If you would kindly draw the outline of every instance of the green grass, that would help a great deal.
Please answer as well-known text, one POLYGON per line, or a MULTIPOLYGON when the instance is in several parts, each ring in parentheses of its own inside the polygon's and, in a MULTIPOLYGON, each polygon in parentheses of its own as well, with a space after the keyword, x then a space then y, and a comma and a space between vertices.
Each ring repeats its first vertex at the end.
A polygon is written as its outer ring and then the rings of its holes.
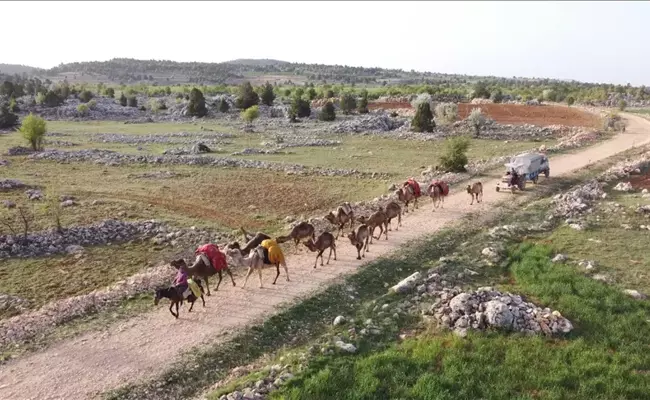
POLYGON ((637 228, 641 225, 650 225, 650 220, 642 215, 635 212, 637 204, 649 204, 649 200, 641 198, 637 195, 611 191, 606 200, 601 200, 595 208, 595 213, 589 217, 589 226, 587 230, 577 231, 567 226, 563 226, 557 229, 548 237, 544 236, 540 240, 553 246, 559 252, 565 254, 574 260, 592 260, 597 262, 596 272, 607 274, 619 288, 634 289, 650 294, 650 255, 647 250, 650 232, 637 228), (608 206, 608 202, 617 202, 621 207, 608 206), (633 229, 625 229, 622 224, 628 224, 633 229))
MULTIPOLYGON (((172 251, 164 248, 155 248, 147 243, 126 243, 121 245, 87 247, 84 255, 78 258, 73 255, 66 255, 41 258, 15 259, 3 260, 0 264, 0 293, 14 295, 29 300, 31 308, 36 308, 51 301, 88 293, 94 290, 105 287, 145 268, 153 266, 166 256, 170 256, 172 251)), ((10 316, 0 313, 0 318, 10 316)))
POLYGON ((570 267, 551 264, 552 251, 548 248, 526 244, 511 252, 511 271, 516 287, 542 304, 557 308, 577 326, 575 331, 566 341, 492 333, 470 335, 468 339, 457 339, 448 335, 413 339, 376 353, 323 359, 311 365, 308 371, 290 382, 288 386, 272 394, 273 399, 418 399, 642 399, 650 398, 650 323, 650 305, 629 299, 616 290, 582 276, 570 267))

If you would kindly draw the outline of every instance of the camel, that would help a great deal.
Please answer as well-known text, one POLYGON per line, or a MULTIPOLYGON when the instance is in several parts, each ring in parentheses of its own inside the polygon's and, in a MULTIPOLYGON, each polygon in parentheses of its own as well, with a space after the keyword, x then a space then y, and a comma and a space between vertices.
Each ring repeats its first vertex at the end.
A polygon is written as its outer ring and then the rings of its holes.
POLYGON ((349 220, 350 224, 350 229, 353 230, 354 220, 354 216, 353 211, 349 202, 345 202, 342 206, 338 207, 335 214, 332 212, 328 213, 324 218, 331 223, 338 226, 338 231, 335 240, 338 240, 339 236, 342 232, 345 225, 349 220))
POLYGON ((311 251, 314 252, 318 252, 314 265, 314 268, 316 268, 318 258, 321 257, 321 266, 323 266, 323 252, 328 248, 330 249, 327 263, 328 265, 333 251, 335 262, 337 258, 336 253, 336 245, 334 236, 328 232, 324 232, 315 240, 311 239, 302 243, 311 251))
POLYGON ((310 237, 315 240, 315 231, 314 226, 306 222, 301 222, 293 228, 288 236, 281 236, 276 239, 278 244, 283 243, 291 239, 295 242, 297 250, 300 240, 310 237))
POLYGON ((367 225, 369 230, 370 236, 370 244, 372 244, 373 237, 376 227, 380 227, 380 232, 377 238, 375 239, 379 240, 383 232, 385 235, 385 239, 388 240, 387 236, 388 228, 387 216, 382 207, 380 206, 378 211, 377 211, 367 218, 364 216, 360 216, 358 219, 359 222, 367 225))
POLYGON ((470 205, 474 205, 473 204, 475 197, 478 204, 482 202, 483 194, 483 190, 482 183, 480 182, 476 182, 471 185, 472 186, 468 185, 466 189, 468 194, 470 194, 472 198, 470 205))
POLYGON ((433 206, 432 211, 433 211, 440 206, 442 208, 444 201, 444 196, 442 190, 442 189, 439 185, 435 185, 433 184, 429 186, 428 191, 429 196, 431 197, 433 206))
MULTIPOLYGON (((182 304, 184 300, 182 294, 180 294, 176 288, 172 286, 172 287, 157 289, 154 296, 154 305, 158 305, 159 301, 163 298, 170 298, 170 304, 169 311, 175 318, 179 318, 179 304, 182 304), (175 305, 176 313, 174 313, 172 309, 175 305)), ((194 293, 190 293, 186 299, 191 305, 188 312, 192 311, 194 304, 197 298, 194 293)), ((199 288, 201 295, 200 297, 203 303, 203 307, 205 307, 205 300, 203 295, 204 291, 200 279, 195 280, 195 281, 199 288)))
POLYGON ((358 252, 357 260, 361 260, 362 256, 365 258, 365 252, 368 252, 368 242, 369 230, 368 225, 362 224, 355 231, 348 233, 348 238, 353 246, 355 246, 358 252), (363 255, 361 251, 363 248, 363 255), (363 247, 365 242, 365 248, 363 247))
MULTIPOLYGON (((211 295, 208 278, 218 273, 219 279, 216 289, 217 291, 222 280, 222 272, 213 267, 209 262, 206 265, 206 260, 200 254, 196 258, 195 263, 190 267, 188 267, 184 259, 171 260, 170 265, 176 268, 185 267, 188 275, 205 279, 207 292, 207 296, 211 295)), ((231 278, 233 286, 236 286, 233 275, 228 266, 224 269, 231 278)))
POLYGON ((271 237, 261 232, 257 232, 254 236, 246 232, 242 226, 241 230, 247 243, 245 247, 241 249, 238 242, 231 243, 226 247, 229 249, 239 249, 242 255, 245 256, 249 254, 251 250, 255 248, 261 244, 261 242, 267 239, 271 239, 271 237))
POLYGON ((401 220, 402 212, 401 208, 397 202, 391 201, 386 206, 385 212, 387 217, 388 230, 392 230, 391 222, 393 218, 398 217, 398 225, 396 228, 396 232, 401 225, 401 220))
MULTIPOLYGON (((249 267, 242 289, 244 289, 251 274, 256 270, 259 272, 260 288, 263 288, 262 279, 262 269, 271 264, 264 264, 264 248, 261 246, 257 246, 247 257, 243 257, 241 253, 238 249, 229 249, 227 254, 241 266, 249 267)), ((280 265, 275 263, 277 273, 273 283, 275 285, 280 273, 280 265)), ((287 281, 289 282, 290 280, 287 266, 285 261, 282 265, 285 271, 287 281)))
MULTIPOLYGON (((418 197, 412 186, 407 182, 403 186, 403 187, 395 191, 395 193, 400 201, 405 204, 405 208, 404 213, 408 213, 408 207, 409 203, 413 202, 414 210, 418 208, 418 197)), ((414 181, 414 184, 419 186, 419 184, 414 181)))

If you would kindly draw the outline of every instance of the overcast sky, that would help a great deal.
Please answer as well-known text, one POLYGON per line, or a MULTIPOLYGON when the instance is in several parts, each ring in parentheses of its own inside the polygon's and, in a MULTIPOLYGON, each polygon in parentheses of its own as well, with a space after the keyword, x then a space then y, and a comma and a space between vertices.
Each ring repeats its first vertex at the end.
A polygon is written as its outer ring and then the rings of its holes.
POLYGON ((410 69, 436 72, 504 76, 546 77, 596 82, 643 84, 650 85, 650 54, 648 47, 650 36, 650 2, 403 2, 137 2, 3 2, 0 6, 3 16, 4 38, 0 55, 0 63, 13 63, 48 68, 63 62, 105 60, 116 57, 186 61, 220 62, 240 58, 270 58, 296 62, 410 69))

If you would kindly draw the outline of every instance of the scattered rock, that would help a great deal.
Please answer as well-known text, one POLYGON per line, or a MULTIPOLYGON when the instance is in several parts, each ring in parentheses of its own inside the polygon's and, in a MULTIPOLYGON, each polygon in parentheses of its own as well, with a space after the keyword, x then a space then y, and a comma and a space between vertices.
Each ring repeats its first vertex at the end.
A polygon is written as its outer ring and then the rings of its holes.
POLYGON ((16 203, 10 200, 3 200, 2 203, 5 208, 10 209, 14 208, 16 207, 16 203))
POLYGON ((335 341, 335 346, 341 350, 348 353, 355 353, 357 350, 355 346, 351 344, 343 342, 344 341, 335 341))
POLYGON ((336 325, 341 325, 346 323, 346 321, 345 317, 341 316, 338 316, 334 319, 333 324, 333 325, 338 326, 336 325))
POLYGON ((65 200, 60 203, 61 207, 65 207, 63 208, 74 206, 77 204, 72 200, 65 200))
POLYGON ((640 291, 629 289, 625 289, 623 292, 627 295, 633 298, 638 300, 642 300, 647 298, 647 295, 644 294, 639 292, 640 291))
POLYGON ((409 292, 421 278, 421 272, 416 272, 392 287, 391 290, 396 293, 403 294, 409 292))
POLYGON ((619 182, 613 189, 613 190, 627 192, 629 192, 633 190, 633 188, 630 182, 619 182))
POLYGON ((562 263, 566 261, 568 259, 566 255, 562 254, 557 254, 552 260, 553 263, 562 263))

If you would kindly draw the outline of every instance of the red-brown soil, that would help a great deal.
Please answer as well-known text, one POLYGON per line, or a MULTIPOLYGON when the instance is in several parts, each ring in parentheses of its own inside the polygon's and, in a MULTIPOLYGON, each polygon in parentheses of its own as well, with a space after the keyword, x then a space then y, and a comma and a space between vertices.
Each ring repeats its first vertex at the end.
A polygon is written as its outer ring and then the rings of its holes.
MULTIPOLYGON (((594 115, 576 108, 546 105, 538 106, 532 106, 513 104, 478 104, 460 103, 458 106, 460 119, 466 118, 473 108, 481 108, 482 112, 497 122, 503 124, 531 124, 541 126, 555 125, 597 127, 599 126, 598 117, 594 115)), ((369 109, 411 109, 411 104, 404 102, 373 102, 369 104, 369 109)))

